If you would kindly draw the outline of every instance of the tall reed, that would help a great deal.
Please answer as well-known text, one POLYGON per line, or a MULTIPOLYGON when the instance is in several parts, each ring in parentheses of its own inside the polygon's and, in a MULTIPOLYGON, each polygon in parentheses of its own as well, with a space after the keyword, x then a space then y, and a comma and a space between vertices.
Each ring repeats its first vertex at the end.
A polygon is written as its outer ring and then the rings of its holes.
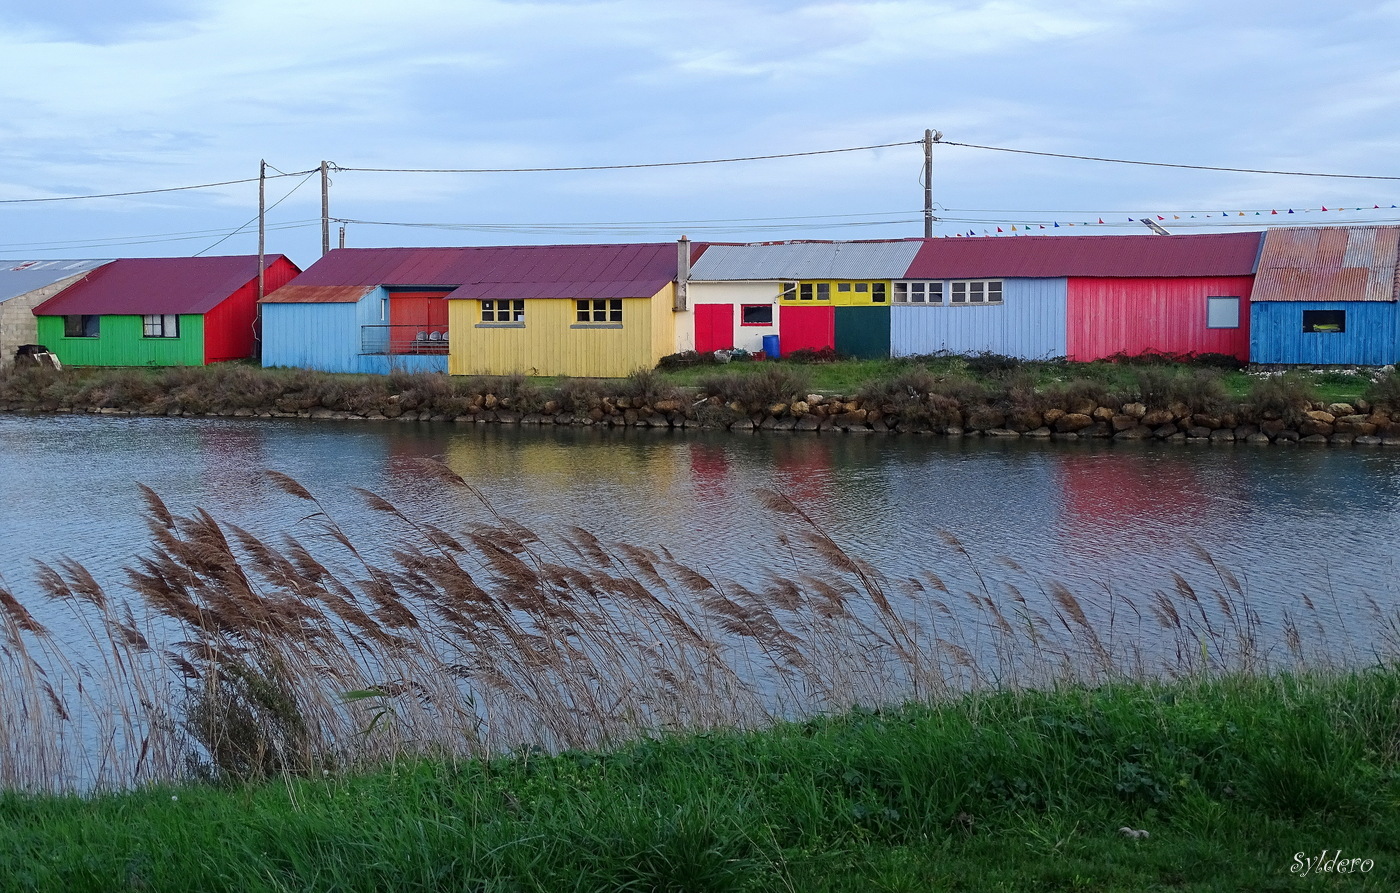
MULTIPOLYGON (((454 531, 426 523, 373 492, 358 491, 385 542, 357 543, 300 482, 269 471, 282 493, 307 505, 305 529, 274 539, 219 521, 202 510, 180 517, 143 486, 151 547, 130 569, 123 594, 113 596, 75 560, 40 567, 42 595, 67 607, 82 635, 62 642, 9 590, 0 588, 0 711, 22 720, 0 726, 0 786, 33 790, 111 787, 189 776, 244 778, 337 771, 417 754, 462 757, 527 748, 597 748, 673 730, 756 727, 782 719, 911 700, 934 701, 971 690, 1036 687, 1223 672, 1253 673, 1348 659, 1307 616, 1289 619, 1281 640, 1268 639, 1238 577, 1201 554, 1214 578, 1206 588, 1177 575, 1172 588, 1131 598, 1107 586, 1099 595, 1074 591, 1003 560, 1016 582, 999 583, 956 536, 945 532, 924 573, 895 580, 841 546, 800 504, 773 492, 761 496, 781 527, 775 542, 784 559, 764 583, 745 585, 703 573, 662 547, 605 542, 580 527, 543 535, 497 512, 478 490, 441 463, 424 462, 424 473, 478 502, 482 520, 454 531), (970 586, 944 582, 965 567, 970 586)), ((1372 601, 1377 629, 1396 621, 1372 601)))

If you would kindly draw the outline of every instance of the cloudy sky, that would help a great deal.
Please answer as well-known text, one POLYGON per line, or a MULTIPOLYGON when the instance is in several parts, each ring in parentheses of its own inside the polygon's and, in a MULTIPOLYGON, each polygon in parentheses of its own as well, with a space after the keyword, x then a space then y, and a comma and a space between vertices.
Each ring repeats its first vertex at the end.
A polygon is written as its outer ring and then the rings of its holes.
MULTIPOLYGON (((0 159, 0 257, 101 257, 256 252, 257 182, 116 198, 16 201, 127 192, 256 178, 261 158, 276 172, 304 172, 331 161, 330 214, 345 223, 348 245, 449 245, 697 239, 885 238, 922 235, 922 135, 932 127, 948 142, 1176 164, 1400 177, 1400 0, 1329 4, 1308 0, 892 0, 869 2, 766 0, 517 2, 513 0, 364 0, 357 2, 238 0, 3 0, 0 4, 0 159), (405 173, 356 169, 497 169, 628 165, 779 154, 793 158, 687 166, 534 173, 405 173), (903 145, 826 154, 796 154, 894 143, 903 145)), ((1036 232, 1143 232, 1129 217, 1159 216, 1176 231, 1286 223, 1398 222, 1400 181, 1278 176, 1099 163, 943 145, 935 149, 933 188, 941 234, 1036 232)), ((268 248, 308 265, 320 251, 320 178, 299 174, 268 180, 268 248)))

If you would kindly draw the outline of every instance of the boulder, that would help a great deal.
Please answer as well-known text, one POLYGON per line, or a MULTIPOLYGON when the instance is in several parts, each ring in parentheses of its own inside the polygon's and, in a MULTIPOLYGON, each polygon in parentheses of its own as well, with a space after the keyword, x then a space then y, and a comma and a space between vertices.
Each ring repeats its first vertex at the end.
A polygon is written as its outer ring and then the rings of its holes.
POLYGON ((1126 414, 1121 414, 1111 417, 1110 424, 1115 432, 1121 432, 1137 426, 1139 423, 1139 417, 1126 414))
POLYGON ((1153 429, 1143 425, 1135 425, 1137 426, 1118 431, 1115 435, 1115 439, 1128 440, 1138 440, 1147 439, 1153 436, 1153 429))
POLYGON ((1342 402, 1337 402, 1328 405, 1327 412, 1336 417, 1353 415, 1357 413, 1356 408, 1350 404, 1342 402))
POLYGON ((1055 431, 1061 433, 1068 433, 1077 432, 1087 428, 1094 424, 1094 420, 1088 415, 1080 413, 1067 413, 1056 420, 1052 425, 1055 431))
POLYGON ((1156 410, 1144 414, 1140 419, 1141 424, 1151 427, 1159 427, 1170 423, 1174 423, 1177 417, 1174 413, 1169 410, 1156 410))
POLYGON ((1123 405, 1122 409, 1122 414, 1130 416, 1136 419, 1140 419, 1144 417, 1148 411, 1146 406, 1140 402, 1134 402, 1123 405))

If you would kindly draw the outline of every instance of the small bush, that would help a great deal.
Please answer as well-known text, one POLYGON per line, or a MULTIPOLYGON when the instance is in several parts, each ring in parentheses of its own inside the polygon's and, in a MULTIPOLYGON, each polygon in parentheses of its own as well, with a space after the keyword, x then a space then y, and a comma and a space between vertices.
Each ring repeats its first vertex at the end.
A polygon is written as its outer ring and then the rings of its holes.
POLYGON ((805 396, 810 388, 809 379, 798 371, 771 364, 765 364, 761 370, 753 373, 732 373, 706 377, 698 383, 699 390, 703 395, 720 397, 725 403, 736 402, 754 411, 762 410, 773 404, 791 402, 805 396))
POLYGON ((783 359, 789 362, 799 364, 828 363, 834 362, 842 358, 834 348, 826 347, 818 349, 803 348, 792 351, 784 355, 783 359))
POLYGON ((692 350, 664 356, 657 362, 657 369, 678 369, 709 365, 719 365, 720 361, 713 352, 706 352, 702 353, 692 350))
POLYGON ((1194 412, 1213 413, 1222 410, 1229 400, 1229 394, 1218 370, 1210 367, 1189 370, 1174 377, 1168 387, 1168 401, 1183 404, 1194 412))
POLYGON ((1246 413, 1255 421, 1272 417, 1281 419, 1290 424, 1297 424, 1318 397, 1316 388, 1310 379, 1303 373, 1291 371, 1265 378, 1256 383, 1243 403, 1246 413))
POLYGON ((629 374, 621 388, 622 395, 628 397, 635 405, 639 404, 654 405, 660 401, 676 399, 680 393, 679 389, 664 378, 656 370, 638 369, 629 374))
POLYGON ((917 366, 889 379, 878 379, 867 382, 855 395, 864 405, 892 406, 897 408, 922 402, 925 396, 936 389, 939 379, 922 366, 917 366))
POLYGON ((968 371, 980 375, 986 375, 1020 369, 1024 362, 1018 358, 991 352, 982 352, 980 353, 967 355, 965 359, 968 371))
POLYGON ((558 382, 556 389, 557 398, 563 410, 577 414, 584 414, 595 408, 600 406, 604 392, 602 385, 596 379, 564 378, 558 382))
POLYGON ((1375 377, 1365 390, 1364 397, 1376 408, 1392 414, 1400 413, 1400 374, 1393 370, 1388 372, 1384 372, 1375 377))

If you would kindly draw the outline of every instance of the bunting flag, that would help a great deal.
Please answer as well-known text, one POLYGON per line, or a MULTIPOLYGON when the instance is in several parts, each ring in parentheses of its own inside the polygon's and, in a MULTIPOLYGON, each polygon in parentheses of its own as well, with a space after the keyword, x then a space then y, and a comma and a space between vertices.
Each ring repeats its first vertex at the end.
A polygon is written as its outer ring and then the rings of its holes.
POLYGON ((1321 206, 1321 210, 1325 212, 1328 210, 1324 205, 1322 208, 1321 206))

